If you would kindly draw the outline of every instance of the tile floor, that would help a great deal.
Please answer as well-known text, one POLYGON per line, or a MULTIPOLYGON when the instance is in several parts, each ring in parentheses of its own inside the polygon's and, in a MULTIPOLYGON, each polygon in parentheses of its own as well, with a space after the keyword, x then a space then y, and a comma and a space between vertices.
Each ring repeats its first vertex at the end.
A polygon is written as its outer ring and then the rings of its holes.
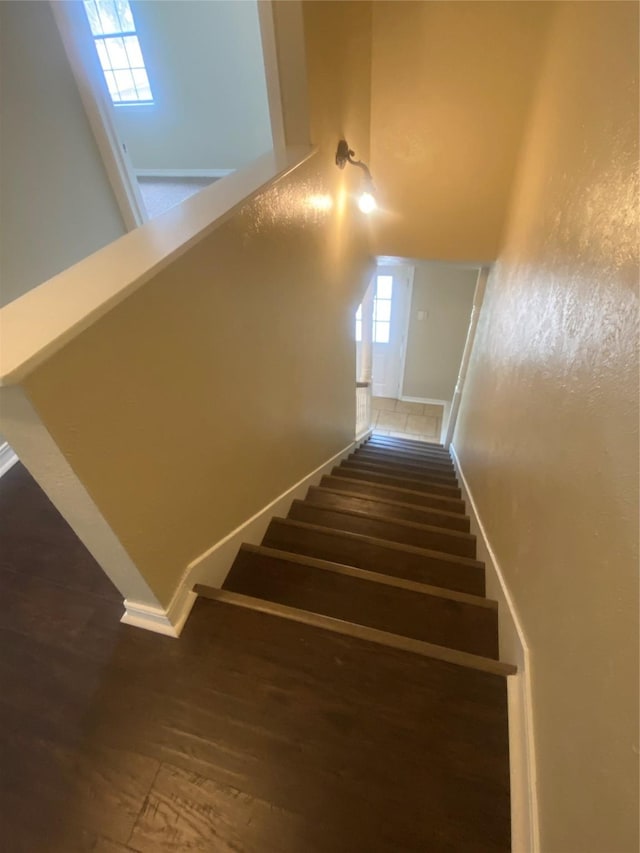
POLYGON ((378 397, 372 397, 372 425, 375 433, 430 442, 440 443, 443 413, 443 406, 439 405, 407 402, 392 398, 378 397))

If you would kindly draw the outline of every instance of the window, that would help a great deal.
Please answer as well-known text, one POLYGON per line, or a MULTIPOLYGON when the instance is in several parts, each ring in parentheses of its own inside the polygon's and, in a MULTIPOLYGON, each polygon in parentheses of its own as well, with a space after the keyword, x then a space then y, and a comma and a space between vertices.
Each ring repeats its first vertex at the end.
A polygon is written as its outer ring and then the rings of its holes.
MULTIPOLYGON (((378 275, 376 281, 376 288, 374 296, 373 327, 373 343, 389 343, 390 337, 391 306, 392 302, 393 278, 388 275, 378 275)), ((355 342, 362 342, 362 305, 360 305, 355 316, 355 342)))
POLYGON ((101 66, 113 104, 153 104, 153 96, 139 42, 131 9, 128 0, 83 0, 101 66))
POLYGON ((389 343, 390 337, 390 329, 393 281, 392 276, 386 275, 378 275, 376 282, 376 290, 374 298, 373 337, 373 343, 389 343))

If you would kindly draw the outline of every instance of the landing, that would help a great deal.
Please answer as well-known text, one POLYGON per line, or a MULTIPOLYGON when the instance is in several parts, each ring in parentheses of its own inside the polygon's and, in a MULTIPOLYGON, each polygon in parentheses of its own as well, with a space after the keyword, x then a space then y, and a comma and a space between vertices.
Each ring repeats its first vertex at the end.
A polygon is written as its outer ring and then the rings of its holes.
POLYGON ((375 433, 414 440, 435 443, 440 443, 444 406, 437 404, 419 403, 384 397, 372 397, 372 426, 375 433))

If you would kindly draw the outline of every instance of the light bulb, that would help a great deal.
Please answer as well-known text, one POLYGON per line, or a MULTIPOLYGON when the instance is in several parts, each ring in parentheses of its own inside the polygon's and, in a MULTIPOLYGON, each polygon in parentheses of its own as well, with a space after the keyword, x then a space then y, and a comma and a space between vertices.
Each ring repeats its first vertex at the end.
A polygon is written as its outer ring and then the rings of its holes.
POLYGON ((358 200, 358 204, 359 208, 363 213, 368 214, 372 213, 373 211, 377 209, 377 203, 375 197, 369 192, 363 192, 358 200))

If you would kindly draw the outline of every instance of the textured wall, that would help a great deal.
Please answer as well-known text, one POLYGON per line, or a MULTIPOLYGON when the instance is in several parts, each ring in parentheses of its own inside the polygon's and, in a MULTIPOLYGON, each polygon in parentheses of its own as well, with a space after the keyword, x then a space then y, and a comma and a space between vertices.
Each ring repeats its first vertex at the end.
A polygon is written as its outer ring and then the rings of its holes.
POLYGON ((427 259, 472 261, 493 260, 497 254, 515 168, 551 4, 536 2, 400 2, 378 0, 373 5, 372 90, 372 168, 384 212, 376 217, 375 253, 427 259))
MULTIPOLYGON (((307 0, 303 3, 310 109, 311 141, 326 146, 329 153, 334 155, 339 139, 346 138, 358 158, 369 160, 372 74, 371 66, 372 46, 372 7, 377 4, 358 0, 343 0, 339 2, 326 2, 322 0, 307 0)), ((359 187, 360 172, 348 166, 349 179, 354 191, 359 187)))
POLYGON ((638 300, 638 7, 634 3, 558 3, 521 159, 504 248, 490 280, 454 442, 523 623, 531 649, 542 851, 549 853, 627 853, 638 850, 638 554, 638 300))
POLYGON ((438 264, 425 263, 416 265, 411 304, 403 387, 403 395, 445 400, 452 399, 468 330, 478 270, 438 264), (423 320, 419 319, 418 313, 423 311, 423 320))
POLYGON ((53 437, 157 596, 166 604, 187 564, 353 440, 355 423, 355 371, 351 309, 369 266, 363 242, 357 238, 358 224, 348 213, 317 211, 311 203, 314 196, 339 190, 340 173, 318 156, 207 237, 34 372, 26 381, 27 391, 53 437), (347 244, 343 231, 350 230, 354 239, 347 244))

